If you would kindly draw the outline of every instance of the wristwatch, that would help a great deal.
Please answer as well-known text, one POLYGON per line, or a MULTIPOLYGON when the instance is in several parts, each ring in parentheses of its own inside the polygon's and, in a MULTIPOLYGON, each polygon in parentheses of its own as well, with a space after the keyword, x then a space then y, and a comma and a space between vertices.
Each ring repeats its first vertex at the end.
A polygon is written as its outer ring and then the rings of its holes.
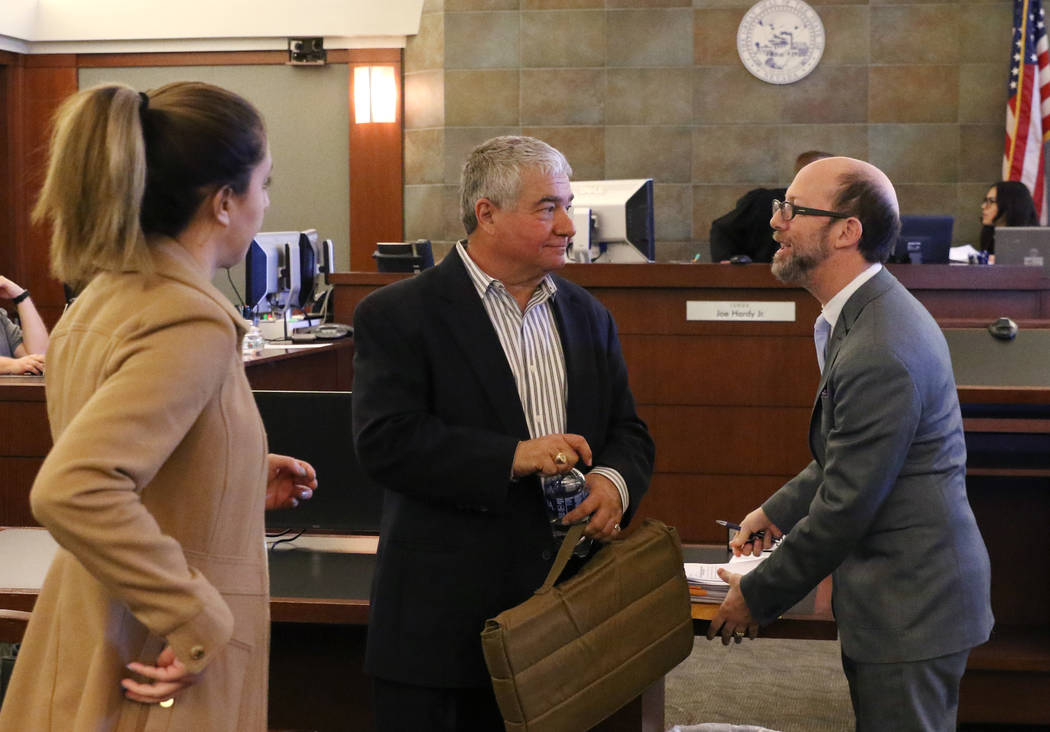
POLYGON ((12 304, 16 306, 25 300, 30 297, 30 293, 28 289, 24 289, 23 292, 18 295, 11 300, 12 304))

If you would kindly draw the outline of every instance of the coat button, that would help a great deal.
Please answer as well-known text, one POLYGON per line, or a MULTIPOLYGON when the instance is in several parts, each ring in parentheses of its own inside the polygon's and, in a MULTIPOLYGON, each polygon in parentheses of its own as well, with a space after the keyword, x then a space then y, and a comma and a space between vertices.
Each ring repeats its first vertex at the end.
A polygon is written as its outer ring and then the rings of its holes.
POLYGON ((544 550, 541 555, 543 560, 548 561, 550 560, 552 556, 552 552, 549 550, 544 550))
POLYGON ((205 651, 204 646, 198 645, 192 647, 190 651, 190 656, 192 660, 197 661, 201 660, 205 655, 205 651))

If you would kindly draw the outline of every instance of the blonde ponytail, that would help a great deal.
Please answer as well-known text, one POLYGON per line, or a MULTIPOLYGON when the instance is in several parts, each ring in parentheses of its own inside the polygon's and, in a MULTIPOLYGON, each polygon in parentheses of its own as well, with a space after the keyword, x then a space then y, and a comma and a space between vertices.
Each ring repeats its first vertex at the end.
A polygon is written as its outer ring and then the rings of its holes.
POLYGON ((151 261, 140 223, 140 212, 146 184, 147 165, 140 112, 141 98, 137 91, 121 84, 105 84, 78 92, 61 105, 56 116, 46 179, 32 214, 34 223, 49 222, 52 228, 50 253, 52 274, 61 281, 76 286, 85 285, 98 271, 151 270, 151 261))

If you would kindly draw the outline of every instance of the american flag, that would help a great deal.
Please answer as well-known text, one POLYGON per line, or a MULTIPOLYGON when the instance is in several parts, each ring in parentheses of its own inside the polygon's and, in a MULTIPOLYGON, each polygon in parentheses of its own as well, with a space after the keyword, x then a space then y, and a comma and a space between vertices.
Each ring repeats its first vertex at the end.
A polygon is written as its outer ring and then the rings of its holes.
POLYGON ((1014 0, 1013 41, 1006 118, 1006 134, 1003 167, 1003 179, 1023 181, 1032 193, 1037 213, 1042 223, 1047 224, 1046 192, 1044 182, 1044 143, 1050 136, 1050 57, 1041 0, 1014 0))

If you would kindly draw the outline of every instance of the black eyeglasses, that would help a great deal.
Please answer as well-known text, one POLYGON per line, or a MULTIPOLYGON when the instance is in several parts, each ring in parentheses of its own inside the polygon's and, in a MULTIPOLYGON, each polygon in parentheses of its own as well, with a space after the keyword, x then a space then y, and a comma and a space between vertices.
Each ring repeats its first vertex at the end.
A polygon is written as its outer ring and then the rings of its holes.
POLYGON ((994 205, 998 202, 996 198, 989 197, 985 197, 982 202, 982 205, 994 205))
POLYGON ((789 202, 784 202, 774 199, 772 202, 772 215, 775 216, 779 211, 784 221, 790 221, 797 215, 826 216, 834 218, 849 218, 852 214, 822 210, 818 209, 799 206, 789 202))

